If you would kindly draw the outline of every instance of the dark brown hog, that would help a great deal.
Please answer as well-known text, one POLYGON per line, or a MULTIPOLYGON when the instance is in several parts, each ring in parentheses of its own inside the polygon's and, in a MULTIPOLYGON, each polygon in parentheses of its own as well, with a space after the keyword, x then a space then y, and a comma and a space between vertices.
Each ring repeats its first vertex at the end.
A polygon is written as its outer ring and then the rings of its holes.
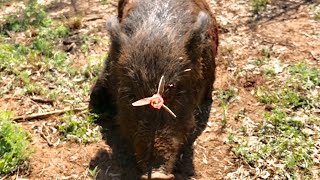
MULTIPOLYGON (((90 98, 90 110, 101 115, 114 113, 116 121, 120 127, 122 136, 132 145, 139 168, 145 174, 152 168, 152 174, 151 179, 173 179, 173 172, 178 158, 184 145, 191 140, 201 118, 201 109, 209 100, 211 106, 212 87, 215 77, 215 57, 217 53, 218 41, 217 25, 207 3, 203 0, 120 0, 118 10, 118 17, 111 18, 107 23, 107 28, 111 38, 111 48, 103 71, 93 89, 90 98)), ((147 178, 146 174, 142 178, 147 178)))

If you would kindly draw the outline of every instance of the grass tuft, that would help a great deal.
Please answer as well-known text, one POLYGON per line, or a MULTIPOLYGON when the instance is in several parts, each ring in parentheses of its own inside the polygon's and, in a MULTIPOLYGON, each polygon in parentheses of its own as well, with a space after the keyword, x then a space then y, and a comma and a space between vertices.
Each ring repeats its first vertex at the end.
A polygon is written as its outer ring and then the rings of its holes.
POLYGON ((317 159, 318 153, 320 149, 319 144, 319 138, 320 118, 313 111, 320 108, 320 101, 318 89, 319 85, 319 70, 315 68, 311 68, 304 64, 294 64, 289 66, 271 79, 270 80, 277 86, 259 87, 256 92, 256 96, 260 102, 271 108, 265 112, 263 120, 258 123, 254 123, 248 117, 238 118, 243 121, 243 127, 228 135, 228 141, 234 145, 232 150, 242 163, 248 165, 251 172, 241 170, 230 173, 226 176, 231 178, 238 177, 249 179, 253 178, 274 179, 308 179, 317 178, 317 174, 313 170, 315 166, 319 167, 319 162, 317 159))
POLYGON ((59 129, 66 139, 80 143, 88 143, 98 141, 102 138, 100 131, 99 126, 94 126, 93 121, 94 123, 94 116, 89 115, 85 117, 78 117, 71 113, 70 113, 63 115, 63 122, 59 129))
POLYGON ((22 127, 13 123, 10 118, 11 118, 12 112, 0 112, 0 174, 7 174, 11 173, 16 170, 23 165, 24 165, 28 158, 31 153, 30 147, 30 135, 25 131, 24 131, 22 127))
POLYGON ((250 0, 250 4, 252 9, 252 11, 254 14, 258 14, 265 9, 267 5, 269 2, 269 0, 250 0))
POLYGON ((24 10, 16 15, 13 15, 6 17, 6 22, 3 27, 2 31, 9 31, 20 32, 24 31, 30 27, 48 27, 51 23, 52 22, 50 18, 49 18, 42 5, 38 4, 36 0, 30 0, 24 10))

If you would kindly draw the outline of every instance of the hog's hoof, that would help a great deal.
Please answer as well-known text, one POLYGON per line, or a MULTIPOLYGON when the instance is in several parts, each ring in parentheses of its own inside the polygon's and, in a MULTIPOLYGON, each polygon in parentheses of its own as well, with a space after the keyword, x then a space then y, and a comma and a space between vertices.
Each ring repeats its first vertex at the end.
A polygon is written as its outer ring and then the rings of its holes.
MULTIPOLYGON (((167 174, 160 172, 155 171, 155 172, 153 171, 151 175, 151 180, 174 180, 174 175, 172 174, 167 175, 167 174)), ((141 180, 148 180, 148 175, 142 175, 141 178, 141 180)))

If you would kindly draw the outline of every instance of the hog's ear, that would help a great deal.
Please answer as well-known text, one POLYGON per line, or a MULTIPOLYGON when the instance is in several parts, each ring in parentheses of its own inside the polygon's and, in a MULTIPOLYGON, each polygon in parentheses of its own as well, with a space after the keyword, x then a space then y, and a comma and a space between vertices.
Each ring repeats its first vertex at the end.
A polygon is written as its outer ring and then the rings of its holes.
POLYGON ((191 59, 191 60, 195 60, 199 58, 202 52, 204 43, 205 43, 206 34, 208 29, 209 23, 209 18, 207 14, 205 12, 201 11, 198 15, 197 19, 192 28, 189 34, 189 38, 187 42, 186 43, 186 49, 188 54, 191 59))
POLYGON ((107 21, 106 26, 107 30, 109 33, 111 40, 113 49, 114 47, 116 51, 120 52, 121 46, 126 43, 128 38, 126 34, 122 31, 119 21, 117 18, 118 17, 112 17, 107 21))
POLYGON ((120 21, 121 23, 122 19, 123 19, 127 17, 131 9, 136 5, 139 0, 119 0, 118 5, 118 18, 120 21))

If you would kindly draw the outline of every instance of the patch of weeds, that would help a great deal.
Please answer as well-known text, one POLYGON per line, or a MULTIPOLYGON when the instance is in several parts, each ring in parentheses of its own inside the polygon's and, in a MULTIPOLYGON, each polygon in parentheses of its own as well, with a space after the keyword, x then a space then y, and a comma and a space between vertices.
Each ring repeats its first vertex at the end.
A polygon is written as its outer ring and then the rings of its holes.
MULTIPOLYGON (((285 79, 278 79, 279 84, 276 89, 259 88, 256 93, 257 96, 260 102, 270 105, 274 107, 283 107, 291 109, 304 108, 309 108, 316 107, 320 98, 317 98, 317 91, 316 87, 320 85, 320 73, 319 69, 307 67, 305 64, 293 64, 295 65, 290 65, 284 73, 286 77, 285 79)), ((276 79, 282 77, 276 77, 276 79)))
POLYGON ((224 56, 228 56, 233 54, 234 50, 233 51, 232 47, 222 47, 221 50, 221 54, 224 56))
POLYGON ((271 53, 272 53, 270 50, 270 49, 263 48, 260 53, 261 53, 262 56, 266 58, 270 58, 271 57, 271 53))
POLYGON ((36 0, 30 0, 27 5, 23 12, 18 14, 19 15, 13 15, 6 17, 6 22, 3 27, 3 30, 18 32, 25 31, 28 27, 32 26, 37 27, 47 27, 50 25, 51 21, 44 9, 42 5, 38 4, 36 0))
POLYGON ((67 61, 68 57, 66 53, 64 52, 62 52, 58 51, 60 52, 55 52, 55 54, 53 56, 52 61, 51 61, 54 66, 55 67, 59 67, 68 66, 68 62, 67 61))
POLYGON ((231 89, 223 90, 218 91, 218 97, 220 100, 222 104, 226 104, 230 102, 236 98, 236 96, 237 90, 234 88, 229 88, 231 89))
POLYGON ((54 30, 50 30, 46 29, 40 32, 38 36, 34 39, 30 47, 25 46, 17 44, 11 44, 1 41, 0 48, 0 68, 8 74, 13 74, 19 75, 19 72, 26 67, 34 66, 34 70, 44 68, 46 69, 50 68, 65 69, 63 70, 69 69, 67 59, 67 54, 61 51, 55 50, 55 45, 54 41, 58 38, 63 37, 67 35, 69 31, 65 27, 60 27, 54 30), (47 66, 49 67, 42 67, 47 66))
POLYGON ((47 56, 51 56, 52 55, 53 47, 54 47, 52 43, 52 42, 45 38, 40 36, 38 36, 33 40, 31 48, 38 51, 42 52, 43 54, 47 56))
POLYGON ((41 28, 39 34, 38 32, 38 36, 35 37, 32 42, 31 48, 40 52, 44 55, 51 58, 54 53, 55 47, 57 43, 57 39, 60 38, 66 37, 69 33, 69 28, 67 28, 63 26, 59 26, 54 29, 48 28, 41 28))
MULTIPOLYGON (((305 129, 311 127, 308 116, 305 118, 288 116, 285 112, 280 109, 276 109, 265 115, 265 120, 257 126, 251 127, 255 133, 248 136, 234 137, 232 138, 236 145, 233 150, 236 156, 240 157, 251 166, 255 168, 260 168, 260 171, 265 170, 267 171, 271 178, 272 179, 276 177, 294 179, 296 176, 296 172, 300 172, 303 174, 311 174, 311 170, 314 164, 313 160, 316 156, 316 153, 314 143, 314 139, 305 133, 305 129), (267 170, 264 167, 269 167, 267 170)), ((256 172, 257 177, 262 177, 262 174, 256 172)))
POLYGON ((257 91, 257 96, 260 102, 270 105, 274 107, 279 107, 277 106, 283 107, 290 108, 294 109, 301 108, 308 106, 310 101, 306 96, 300 95, 300 93, 296 91, 294 91, 288 87, 284 87, 275 91, 271 91, 259 89, 257 91))
POLYGON ((68 19, 65 23, 65 25, 69 28, 73 30, 78 29, 80 29, 82 25, 82 19, 79 17, 73 17, 75 18, 68 19))
POLYGON ((316 20, 320 20, 320 11, 316 11, 318 12, 315 12, 315 16, 316 20))
POLYGON ((243 108, 237 112, 234 118, 236 120, 240 120, 246 117, 246 110, 247 109, 243 108))
POLYGON ((27 7, 24 12, 25 18, 29 24, 33 25, 36 27, 47 27, 50 25, 51 21, 44 9, 44 8, 42 5, 38 4, 37 0, 29 0, 27 7))
POLYGON ((49 37, 51 34, 51 38, 49 39, 54 40, 56 38, 63 38, 67 36, 68 34, 69 36, 70 30, 69 28, 62 25, 59 25, 59 26, 52 30, 50 30, 48 34, 49 34, 49 37))
POLYGON ((1 72, 3 72, 9 74, 13 74, 11 73, 17 74, 21 70, 19 64, 21 65, 22 64, 25 62, 26 62, 26 57, 25 57, 29 52, 28 48, 24 47, 24 46, 8 44, 8 43, 2 41, 1 43, 0 41, 0 66, 1 72))
POLYGON ((237 90, 234 88, 229 88, 231 89, 223 90, 218 91, 218 95, 217 95, 220 101, 221 105, 223 109, 223 118, 221 122, 223 127, 226 125, 228 118, 228 103, 235 99, 236 97, 237 90))
POLYGON ((269 67, 265 69, 264 72, 267 77, 267 78, 271 78, 275 76, 276 74, 275 69, 273 67, 269 67))
POLYGON ((294 85, 298 83, 302 89, 311 89, 315 87, 316 86, 320 86, 320 70, 316 68, 310 68, 305 65, 306 64, 301 63, 299 64, 291 65, 289 68, 289 72, 292 77, 291 78, 291 79, 294 85))
POLYGON ((269 2, 269 0, 250 0, 250 4, 252 9, 252 11, 254 14, 258 14, 265 9, 267 5, 269 2))
POLYGON ((65 37, 69 34, 70 30, 69 28, 54 22, 49 18, 42 5, 38 4, 36 0, 30 0, 25 8, 21 14, 15 15, 7 17, 6 22, 3 27, 2 31, 15 31, 15 32, 27 30, 29 28, 32 33, 33 39, 32 37, 31 49, 41 52, 45 56, 49 57, 53 55, 57 48, 55 48, 58 43, 58 39, 65 37))
POLYGON ((283 70, 281 76, 275 76, 272 81, 278 85, 265 88, 258 88, 256 95, 260 102, 267 105, 271 105, 272 109, 265 113, 263 121, 256 123, 252 123, 246 118, 240 119, 244 122, 242 127, 232 133, 232 136, 228 137, 229 142, 233 145, 233 152, 239 159, 246 168, 228 174, 227 177, 231 179, 240 178, 250 179, 254 177, 266 179, 309 179, 316 178, 313 169, 320 166, 319 162, 316 160, 319 152, 319 138, 320 118, 312 113, 313 108, 314 110, 320 102, 320 98, 316 98, 317 94, 317 88, 319 85, 319 69, 311 68, 303 64, 294 64, 283 70))
POLYGON ((0 0, 0 7, 4 5, 5 5, 5 6, 10 4, 11 3, 15 1, 16 0, 0 0))
POLYGON ((20 80, 21 80, 23 84, 22 86, 24 90, 24 93, 27 94, 40 94, 41 90, 40 87, 42 86, 39 86, 35 83, 32 82, 29 77, 30 77, 30 71, 24 71, 19 74, 20 80))
POLYGON ((92 79, 98 76, 101 70, 102 65, 105 59, 106 59, 105 56, 101 56, 97 57, 98 56, 91 57, 90 55, 87 60, 87 64, 86 64, 82 74, 87 78, 92 79))
POLYGON ((319 6, 315 8, 314 11, 314 16, 316 20, 320 20, 320 6, 319 6))
POLYGON ((109 0, 100 0, 103 5, 105 5, 109 3, 109 0))
POLYGON ((260 57, 254 61, 254 65, 259 66, 261 66, 267 64, 269 61, 270 63, 271 51, 269 49, 263 48, 260 52, 261 56, 262 57, 260 57))
POLYGON ((49 99, 53 100, 57 99, 60 95, 60 93, 54 90, 50 90, 50 91, 46 93, 48 98, 49 99))
POLYGON ((25 165, 28 158, 31 153, 30 147, 30 135, 20 126, 15 124, 11 121, 11 117, 12 113, 10 112, 0 112, 0 174, 8 174, 18 169, 18 167, 23 167, 25 165))
POLYGON ((99 36, 92 36, 84 35, 86 36, 82 36, 81 39, 81 44, 80 49, 83 53, 88 52, 88 49, 89 51, 91 45, 93 44, 97 44, 97 43, 101 42, 101 40, 99 36))
POLYGON ((94 126, 93 121, 94 123, 94 116, 90 115, 85 117, 80 116, 80 117, 75 115, 71 113, 68 113, 63 116, 63 123, 59 128, 60 131, 64 136, 67 140, 75 141, 79 143, 88 143, 100 140, 101 138, 100 127, 98 126, 94 126))
POLYGON ((6 17, 5 22, 6 22, 2 28, 2 31, 6 31, 4 30, 18 32, 25 31, 27 29, 27 25, 24 21, 20 20, 19 21, 19 16, 15 15, 11 15, 11 16, 6 17))
POLYGON ((88 171, 90 175, 93 179, 96 179, 97 176, 100 171, 100 168, 99 170, 97 165, 95 168, 91 170, 92 169, 88 169, 88 171))
POLYGON ((260 66, 261 66, 267 63, 268 60, 269 62, 269 59, 267 58, 259 58, 255 60, 254 63, 255 65, 260 66))
POLYGON ((288 65, 287 64, 283 64, 277 59, 271 59, 267 58, 270 60, 264 62, 266 63, 262 66, 261 67, 264 74, 267 78, 267 79, 271 80, 277 77, 275 77, 275 76, 281 73, 285 70, 288 65))
POLYGON ((222 127, 225 127, 227 123, 228 119, 228 106, 226 104, 222 104, 223 114, 223 120, 222 118, 221 123, 222 127))

